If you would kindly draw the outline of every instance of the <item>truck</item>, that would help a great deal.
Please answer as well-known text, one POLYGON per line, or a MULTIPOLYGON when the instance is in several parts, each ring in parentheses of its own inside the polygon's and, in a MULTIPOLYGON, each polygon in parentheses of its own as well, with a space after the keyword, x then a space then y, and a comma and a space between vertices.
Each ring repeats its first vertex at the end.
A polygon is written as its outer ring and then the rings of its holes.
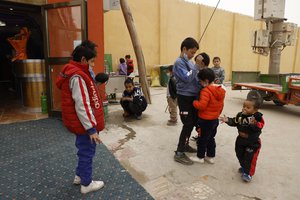
POLYGON ((264 101, 273 101, 275 105, 280 106, 288 105, 289 104, 293 105, 300 106, 300 73, 275 74, 261 74, 260 72, 252 71, 232 71, 232 79, 231 83, 232 87, 232 90, 242 90, 246 89, 250 90, 246 97, 249 98, 255 95, 262 105, 264 101))

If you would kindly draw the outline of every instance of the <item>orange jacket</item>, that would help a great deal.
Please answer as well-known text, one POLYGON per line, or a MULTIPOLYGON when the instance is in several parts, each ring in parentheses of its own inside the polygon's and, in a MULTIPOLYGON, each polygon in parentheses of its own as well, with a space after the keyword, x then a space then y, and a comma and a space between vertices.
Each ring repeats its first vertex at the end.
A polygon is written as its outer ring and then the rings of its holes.
POLYGON ((20 33, 15 35, 16 36, 11 37, 7 39, 9 43, 13 46, 16 52, 15 56, 16 57, 12 58, 12 61, 18 60, 22 60, 27 59, 26 45, 31 33, 30 32, 27 27, 23 27, 22 29, 21 27, 20 33))
POLYGON ((193 105, 198 111, 198 117, 202 119, 209 120, 213 120, 218 118, 222 111, 224 106, 225 90, 222 86, 213 84, 211 84, 201 90, 200 92, 200 96, 199 100, 194 100, 193 105))

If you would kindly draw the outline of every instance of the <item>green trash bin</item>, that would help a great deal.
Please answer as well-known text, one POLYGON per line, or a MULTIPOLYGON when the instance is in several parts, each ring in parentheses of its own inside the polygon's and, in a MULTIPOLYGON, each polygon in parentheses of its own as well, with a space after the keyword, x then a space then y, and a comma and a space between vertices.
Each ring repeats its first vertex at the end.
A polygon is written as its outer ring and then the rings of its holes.
POLYGON ((108 116, 108 106, 109 102, 108 101, 104 101, 103 104, 104 115, 105 121, 107 120, 108 116))
POLYGON ((169 78, 168 74, 167 76, 168 70, 168 69, 170 65, 166 65, 168 66, 160 66, 160 82, 161 86, 166 87, 167 87, 168 82, 169 78))

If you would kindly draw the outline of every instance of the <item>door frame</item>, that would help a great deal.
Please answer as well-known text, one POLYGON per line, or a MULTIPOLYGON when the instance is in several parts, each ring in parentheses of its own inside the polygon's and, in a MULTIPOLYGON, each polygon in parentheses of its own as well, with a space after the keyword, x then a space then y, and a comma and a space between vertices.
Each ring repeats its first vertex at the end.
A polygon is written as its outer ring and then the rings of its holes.
POLYGON ((47 21, 48 20, 47 15, 47 10, 52 9, 59 8, 76 6, 80 6, 81 8, 81 35, 82 41, 87 39, 88 32, 87 31, 87 2, 84 0, 73 0, 75 1, 67 2, 63 2, 43 5, 42 8, 42 15, 44 23, 42 24, 44 25, 43 29, 44 51, 45 66, 46 80, 47 102, 48 107, 48 111, 49 117, 61 117, 61 112, 59 111, 53 111, 52 108, 52 100, 53 102, 52 93, 52 89, 51 74, 51 70, 50 66, 53 65, 63 65, 67 63, 68 63, 71 58, 72 57, 49 57, 49 39, 47 21))

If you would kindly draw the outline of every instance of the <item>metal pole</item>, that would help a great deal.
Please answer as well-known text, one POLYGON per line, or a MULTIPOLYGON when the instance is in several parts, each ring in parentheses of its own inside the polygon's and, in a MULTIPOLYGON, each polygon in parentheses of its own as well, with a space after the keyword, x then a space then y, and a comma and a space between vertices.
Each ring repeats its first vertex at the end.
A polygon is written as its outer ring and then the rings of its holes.
POLYGON ((271 37, 270 48, 269 67, 269 74, 279 74, 280 72, 280 65, 281 53, 283 46, 282 36, 283 34, 282 25, 283 27, 283 21, 282 19, 274 21, 270 22, 269 22, 271 37))

